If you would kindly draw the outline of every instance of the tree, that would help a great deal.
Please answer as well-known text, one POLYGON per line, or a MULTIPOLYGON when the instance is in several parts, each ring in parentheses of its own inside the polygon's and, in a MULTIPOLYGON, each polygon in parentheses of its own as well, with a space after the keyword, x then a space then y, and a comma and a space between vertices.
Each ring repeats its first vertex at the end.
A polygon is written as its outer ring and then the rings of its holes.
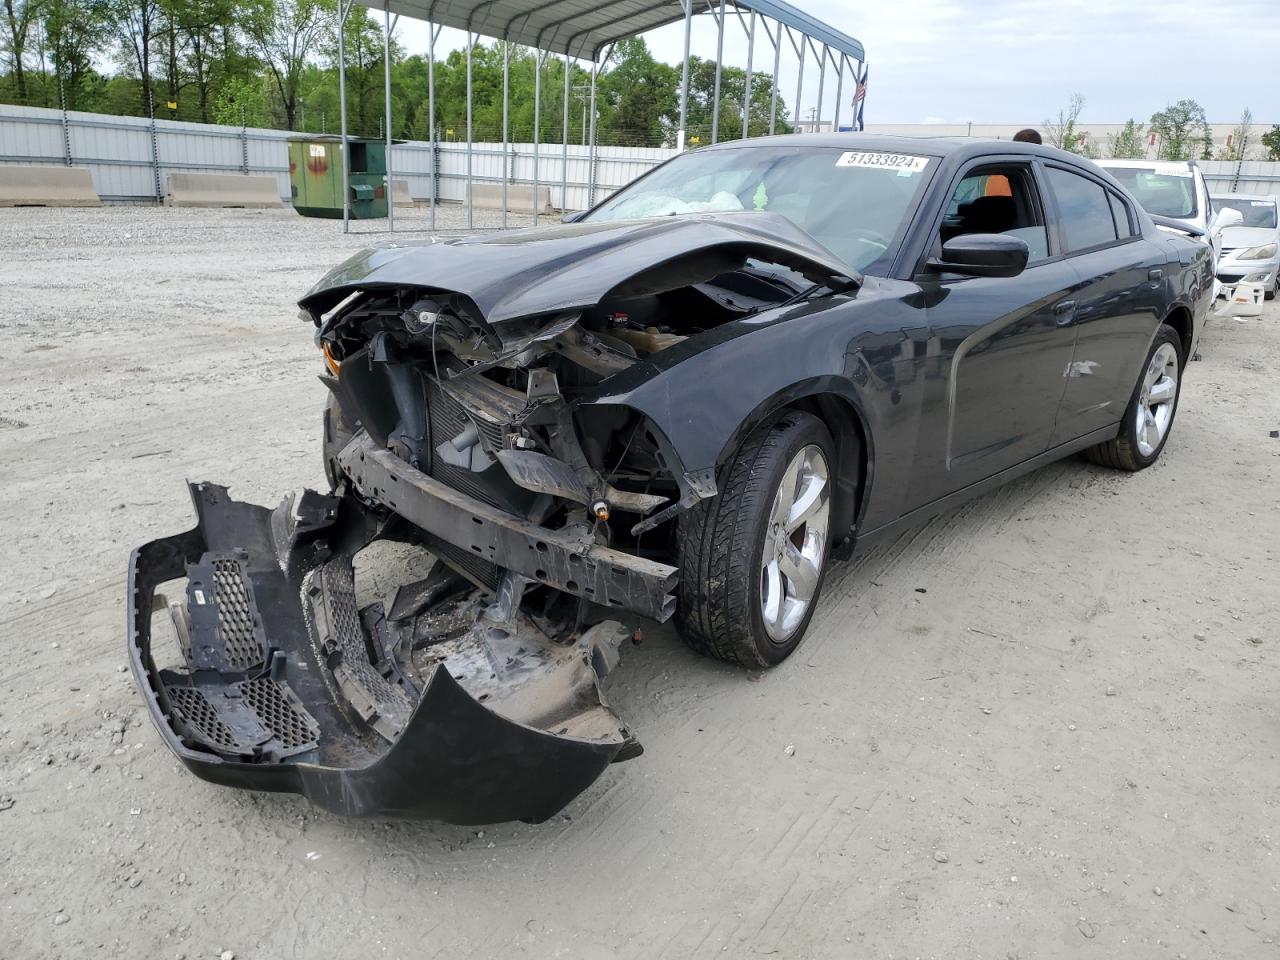
POLYGON ((31 27, 35 23, 41 4, 40 0, 3 0, 4 23, 3 48, 9 55, 10 67, 14 80, 18 99, 23 102, 27 97, 27 90, 24 58, 31 27))
POLYGON ((325 33, 336 20, 336 6, 332 0, 277 0, 263 3, 243 18, 243 26, 255 50, 267 67, 281 100, 288 130, 296 129, 296 115, 302 75, 308 59, 319 44, 325 33))
POLYGON ((648 144, 660 143, 670 138, 670 133, 678 122, 679 97, 678 92, 679 74, 677 68, 654 60, 643 38, 635 37, 619 41, 610 56, 609 63, 612 67, 599 81, 599 99, 603 115, 600 122, 600 135, 609 141, 648 144))
POLYGON ((1109 150, 1110 156, 1114 158, 1133 159, 1140 159, 1145 157, 1146 147, 1143 124, 1138 124, 1131 117, 1125 124, 1119 134, 1108 134, 1109 150))
POLYGON ((1056 122, 1048 119, 1044 121, 1047 143, 1055 147, 1077 153, 1081 152, 1082 133, 1075 127, 1086 102, 1082 94, 1076 92, 1071 95, 1068 106, 1065 110, 1060 110, 1056 122))
POLYGON ((109 35, 106 23, 106 4, 101 0, 45 0, 42 9, 43 30, 55 74, 62 84, 63 102, 67 109, 79 109, 83 98, 88 94, 91 80, 96 77, 93 67, 93 55, 107 44, 109 35))
POLYGON ((1224 147, 1219 153, 1218 159, 1232 161, 1245 159, 1250 145, 1249 141, 1253 119, 1250 109, 1245 108, 1238 123, 1230 134, 1224 147))
POLYGON ((1206 137, 1211 135, 1203 108, 1194 100, 1184 99, 1153 114, 1149 122, 1150 131, 1158 136, 1158 160, 1185 160, 1192 159, 1196 146, 1202 143, 1206 137))
POLYGON ((1272 129, 1268 132, 1262 135, 1260 139, 1262 144, 1268 152, 1268 159, 1274 161, 1280 161, 1280 125, 1273 125, 1272 129))
POLYGON ((152 56, 154 39, 160 22, 161 11, 158 0, 112 0, 107 9, 108 20, 116 36, 120 38, 125 57, 136 67, 141 84, 141 104, 143 116, 152 112, 152 56))

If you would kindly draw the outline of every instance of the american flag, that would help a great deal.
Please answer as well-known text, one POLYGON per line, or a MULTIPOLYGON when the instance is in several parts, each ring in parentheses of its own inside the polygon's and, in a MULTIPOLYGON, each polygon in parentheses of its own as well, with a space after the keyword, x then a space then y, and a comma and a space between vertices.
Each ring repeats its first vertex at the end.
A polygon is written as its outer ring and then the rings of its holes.
POLYGON ((860 132, 864 129, 863 111, 867 89, 869 67, 864 64, 861 75, 858 79, 855 88, 852 103, 855 112, 853 127, 855 131, 860 132))

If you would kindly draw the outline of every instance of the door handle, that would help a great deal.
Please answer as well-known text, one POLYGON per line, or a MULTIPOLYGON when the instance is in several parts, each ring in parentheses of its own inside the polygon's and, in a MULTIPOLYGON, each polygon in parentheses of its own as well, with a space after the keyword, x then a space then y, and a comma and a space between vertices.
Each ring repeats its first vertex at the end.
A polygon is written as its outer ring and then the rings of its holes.
POLYGON ((1068 325, 1073 319, 1076 306, 1076 301, 1072 300, 1065 300, 1056 304, 1053 309, 1056 324, 1062 326, 1068 325))
POLYGON ((1148 277, 1149 281, 1158 281, 1162 279, 1163 275, 1163 270, 1159 268, 1153 268, 1149 270, 1148 277))

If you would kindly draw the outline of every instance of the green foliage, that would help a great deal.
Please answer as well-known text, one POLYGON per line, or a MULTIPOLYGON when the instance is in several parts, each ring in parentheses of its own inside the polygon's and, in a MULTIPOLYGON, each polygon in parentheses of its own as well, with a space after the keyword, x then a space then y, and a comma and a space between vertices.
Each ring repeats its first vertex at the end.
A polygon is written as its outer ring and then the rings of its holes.
POLYGON ((1089 155, 1085 149, 1087 134, 1077 128, 1077 124, 1086 102, 1082 94, 1077 92, 1072 94, 1067 108, 1059 112, 1057 121, 1045 120, 1046 135, 1045 143, 1070 152, 1089 155))
POLYGON ((1191 160, 1199 147, 1201 155, 1212 146, 1211 134, 1203 108, 1195 100, 1184 99, 1153 114, 1149 122, 1150 130, 1158 135, 1158 158, 1164 160, 1191 160))
POLYGON ((1219 152, 1217 159, 1231 161, 1245 159, 1251 146, 1250 139, 1251 128, 1253 121, 1251 110, 1247 108, 1243 111, 1238 123, 1233 129, 1226 144, 1219 152))
POLYGON ((1110 156, 1119 159, 1140 159, 1145 157, 1146 151, 1146 144, 1144 134, 1145 125, 1136 123, 1134 119, 1130 118, 1125 123, 1120 134, 1108 134, 1110 156))
POLYGON ((248 77, 244 78, 234 77, 221 85, 212 104, 210 119, 212 123, 236 126, 264 127, 270 125, 271 114, 268 104, 267 87, 263 79, 248 77))
MULTIPOLYGON (((71 109, 145 116, 153 106, 159 117, 334 133, 339 129, 336 0, 3 0, 26 16, 23 26, 7 38, 1 28, 0 99, 58 107, 60 92, 71 109), (39 59, 31 47, 40 38, 39 59), (52 69, 34 71, 37 61, 52 69)), ((503 139, 503 63, 509 69, 508 139, 528 143, 534 136, 536 74, 541 73, 538 136, 542 143, 586 143, 590 130, 590 63, 570 63, 566 129, 564 57, 544 55, 540 66, 531 49, 497 41, 474 46, 471 69, 471 131, 477 142, 503 139)), ((602 143, 653 146, 675 143, 679 125, 681 68, 655 60, 642 37, 620 40, 599 67, 596 95, 597 140, 602 143)), ((407 54, 394 39, 390 45, 393 136, 404 138, 466 139, 468 125, 466 52, 453 49, 435 61, 435 117, 428 108, 428 57, 407 54)), ((381 136, 385 114, 382 16, 355 4, 344 28, 348 129, 354 135, 381 136)), ((715 84, 715 63, 695 57, 691 59, 687 126, 692 144, 709 143, 715 84)), ((742 136, 746 72, 726 65, 721 74, 719 139, 742 136)), ((770 75, 753 72, 747 125, 752 136, 768 133, 772 88, 770 75)), ((774 130, 789 132, 787 104, 777 97, 774 130)))
POLYGON ((1272 129, 1261 136, 1260 140, 1267 153, 1267 159, 1275 161, 1280 161, 1280 125, 1273 125, 1272 129))

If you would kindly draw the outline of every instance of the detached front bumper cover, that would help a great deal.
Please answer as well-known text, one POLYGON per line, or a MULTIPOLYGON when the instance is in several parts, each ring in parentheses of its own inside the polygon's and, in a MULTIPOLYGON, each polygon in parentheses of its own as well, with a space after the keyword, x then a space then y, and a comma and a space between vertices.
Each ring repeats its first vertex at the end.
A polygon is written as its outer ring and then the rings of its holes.
MULTIPOLYGON (((592 666, 599 656, 587 636, 555 645, 523 616, 506 630, 478 624, 441 646, 417 687, 377 663, 370 631, 359 622, 349 577, 351 555, 370 541, 375 524, 356 501, 308 492, 274 510, 232 499, 216 484, 193 484, 190 488, 200 523, 192 530, 144 544, 131 553, 128 575, 128 656, 135 680, 162 739, 191 772, 208 781, 235 787, 302 794, 326 810, 345 815, 435 819, 461 824, 546 820, 594 781, 609 763, 639 749, 600 697, 592 666), (186 667, 160 669, 152 645, 152 620, 162 584, 186 578, 187 618, 175 617, 186 667)), ((620 624, 591 628, 612 632, 616 644, 620 624)))

